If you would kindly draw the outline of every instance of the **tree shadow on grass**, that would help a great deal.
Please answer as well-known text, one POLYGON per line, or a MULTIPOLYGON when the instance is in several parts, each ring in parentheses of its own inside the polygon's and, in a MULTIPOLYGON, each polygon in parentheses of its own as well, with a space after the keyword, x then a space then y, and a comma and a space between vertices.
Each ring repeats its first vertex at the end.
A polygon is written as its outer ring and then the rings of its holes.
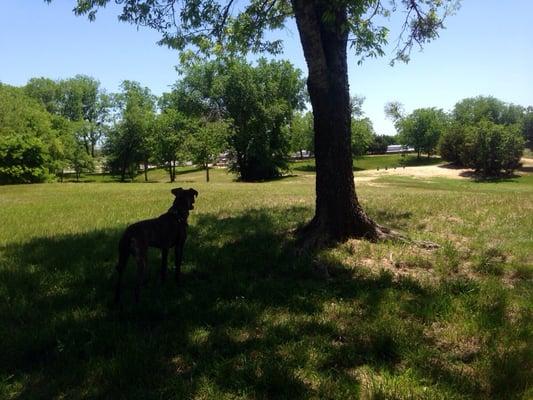
POLYGON ((379 369, 393 369, 404 361, 412 347, 428 348, 411 322, 431 319, 427 311, 444 301, 437 294, 413 281, 394 281, 390 275, 372 276, 340 268, 331 281, 316 279, 309 268, 312 259, 295 255, 292 239, 286 235, 287 225, 304 219, 308 209, 295 207, 286 209, 252 210, 229 217, 208 214, 198 215, 189 228, 181 287, 170 281, 161 285, 157 279, 158 253, 150 254, 150 283, 142 292, 140 305, 133 304, 134 269, 132 263, 126 273, 123 311, 110 306, 119 229, 33 239, 25 243, 3 247, 0 272, 0 310, 3 322, 0 333, 4 353, 0 363, 1 390, 17 398, 93 397, 126 398, 221 398, 225 397, 290 398, 358 396, 359 384, 350 371, 361 365, 372 365, 379 369), (399 316, 389 315, 389 311, 399 312, 399 316))

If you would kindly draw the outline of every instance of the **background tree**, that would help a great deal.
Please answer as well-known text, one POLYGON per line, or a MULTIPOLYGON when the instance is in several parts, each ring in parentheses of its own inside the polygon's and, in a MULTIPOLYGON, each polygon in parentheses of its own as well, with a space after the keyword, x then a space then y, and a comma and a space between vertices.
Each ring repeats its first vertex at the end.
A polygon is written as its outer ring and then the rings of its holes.
POLYGON ((402 120, 406 117, 406 112, 405 112, 403 104, 397 101, 387 102, 384 108, 384 112, 387 117, 392 121, 395 127, 398 134, 401 128, 399 124, 400 124, 402 120))
MULTIPOLYGON (((64 143, 65 147, 64 152, 68 167, 75 171, 76 181, 79 181, 82 173, 89 172, 93 172, 95 167, 93 157, 87 153, 83 139, 75 135, 67 137, 64 143)), ((80 127, 82 128, 74 128, 76 132, 80 132, 87 128, 80 127)), ((79 125, 83 125, 87 122, 82 121, 77 123, 79 125)))
POLYGON ((268 179, 280 176, 282 172, 287 170, 288 166, 289 140, 283 127, 289 123, 295 110, 303 107, 303 91, 304 83, 300 77, 301 72, 286 61, 267 61, 261 58, 255 68, 242 61, 231 61, 226 71, 226 82, 224 86, 223 99, 225 109, 234 126, 234 134, 229 137, 230 151, 233 155, 230 160, 230 170, 236 172, 243 181, 250 181, 268 179))
POLYGON ((434 153, 439 142, 439 138, 447 128, 448 119, 446 115, 442 110, 433 108, 417 109, 407 116, 400 119, 397 123, 399 130, 399 137, 401 144, 413 147, 417 153, 417 158, 420 160, 421 152, 425 152, 429 158, 433 152, 434 153))
POLYGON ((209 121, 204 119, 197 122, 192 130, 188 144, 194 162, 202 166, 206 172, 206 181, 209 182, 209 165, 215 162, 217 158, 227 147, 227 141, 231 131, 231 127, 229 123, 223 120, 209 121))
POLYGON ((185 69, 183 79, 176 84, 172 94, 165 96, 164 101, 176 109, 201 118, 206 118, 210 120, 223 118, 232 121, 232 133, 228 138, 230 157, 230 170, 237 173, 240 179, 247 181, 267 179, 279 176, 288 166, 289 139, 285 127, 290 121, 295 110, 303 107, 304 93, 304 83, 300 76, 301 72, 285 61, 267 61, 261 58, 254 67, 242 59, 232 58, 225 58, 215 61, 196 63, 185 69))
POLYGON ((137 166, 142 163, 146 172, 151 150, 151 142, 148 137, 153 133, 153 123, 155 111, 155 98, 151 93, 150 89, 143 87, 137 82, 125 80, 121 85, 121 92, 115 96, 114 100, 118 111, 118 120, 114 127, 111 131, 105 145, 105 151, 108 167, 112 173, 119 173, 123 182, 128 175, 133 180, 137 171, 137 166))
POLYGON ((374 141, 375 134, 371 120, 368 118, 363 118, 359 119, 353 119, 351 123, 351 128, 352 132, 351 141, 352 153, 353 157, 365 155, 374 141))
POLYGON ((110 113, 111 103, 110 96, 100 89, 100 82, 93 78, 85 75, 77 75, 73 78, 56 81, 46 78, 31 78, 24 88, 27 95, 39 101, 51 114, 64 117, 83 129, 76 133, 83 142, 87 152, 91 157, 95 157, 95 147, 105 134, 110 122, 110 113), (85 122, 79 125, 81 121, 85 122))
POLYGON ((365 98, 361 96, 353 96, 350 101, 351 115, 352 113, 351 124, 351 142, 352 154, 354 157, 364 155, 373 141, 375 135, 372 123, 370 119, 364 117, 363 105, 365 98))
POLYGON ((165 108, 156 118, 154 140, 154 154, 156 161, 160 164, 165 166, 169 174, 170 182, 174 182, 176 177, 176 168, 179 162, 185 160, 189 155, 186 146, 191 130, 191 124, 188 117, 173 108, 165 108))
POLYGON ((306 150, 312 152, 314 148, 313 137, 313 118, 311 112, 295 112, 293 115, 288 127, 288 131, 290 147, 290 151, 293 153, 299 153, 301 159, 303 157, 303 151, 306 150))
MULTIPOLYGON (((305 245, 314 246, 332 240, 340 240, 354 235, 377 240, 389 234, 368 217, 357 200, 353 178, 350 142, 351 129, 350 106, 347 68, 347 50, 348 42, 361 58, 384 55, 383 45, 387 42, 388 28, 375 24, 376 17, 389 15, 393 11, 405 12, 405 19, 394 59, 405 61, 409 60, 409 53, 414 44, 422 44, 437 37, 444 17, 453 11, 458 1, 446 0, 391 0, 387 9, 379 0, 312 1, 304 0, 280 1, 276 0, 252 0, 240 7, 233 7, 233 0, 222 2, 207 0, 184 2, 173 0, 150 2, 139 0, 129 0, 124 5, 119 19, 141 25, 145 25, 160 30, 163 36, 160 43, 182 50, 192 44, 205 53, 215 54, 221 51, 265 51, 276 52, 280 50, 280 42, 265 36, 265 31, 283 28, 285 20, 290 16, 295 19, 309 72, 307 84, 314 117, 316 172, 316 201, 314 218, 301 233, 305 245)), ((106 5, 110 0, 78 0, 75 9, 76 14, 86 14, 93 20, 98 8, 106 5)))

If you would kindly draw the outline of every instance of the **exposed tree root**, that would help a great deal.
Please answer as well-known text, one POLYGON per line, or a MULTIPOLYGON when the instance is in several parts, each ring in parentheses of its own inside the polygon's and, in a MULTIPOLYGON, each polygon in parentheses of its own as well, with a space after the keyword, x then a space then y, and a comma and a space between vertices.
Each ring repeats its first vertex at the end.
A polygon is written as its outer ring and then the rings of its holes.
POLYGON ((341 243, 349 239, 358 239, 367 240, 373 242, 383 242, 388 241, 407 244, 412 244, 425 249, 436 249, 440 247, 437 243, 426 241, 414 240, 398 232, 386 227, 380 225, 369 219, 367 225, 362 227, 360 226, 352 232, 340 237, 334 237, 328 229, 323 224, 317 223, 314 219, 306 225, 294 231, 298 252, 302 254, 309 253, 341 243))

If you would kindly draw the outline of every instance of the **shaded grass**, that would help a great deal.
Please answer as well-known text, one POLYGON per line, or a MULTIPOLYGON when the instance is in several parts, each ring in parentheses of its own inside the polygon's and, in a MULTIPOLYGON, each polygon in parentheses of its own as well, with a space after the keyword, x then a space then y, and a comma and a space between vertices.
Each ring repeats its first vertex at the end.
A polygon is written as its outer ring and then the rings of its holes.
POLYGON ((501 183, 484 183, 386 178, 377 182, 383 186, 358 185, 358 194, 369 213, 381 223, 400 229, 413 237, 435 240, 443 245, 436 253, 403 244, 351 241, 313 256, 296 256, 289 230, 311 217, 314 198, 313 180, 308 175, 259 184, 231 182, 223 171, 214 171, 214 182, 205 185, 200 171, 182 175, 180 184, 56 184, 0 187, 0 303, 2 356, 0 360, 0 393, 3 398, 351 398, 380 399, 527 398, 532 382, 532 307, 531 276, 532 188, 527 179, 501 183), (150 253, 151 278, 138 306, 132 304, 133 268, 128 269, 123 313, 110 306, 117 241, 122 229, 130 222, 162 213, 171 202, 170 188, 191 183, 200 193, 191 218, 184 262, 184 282, 180 288, 171 282, 160 285, 157 280, 158 253, 150 253), (321 264, 329 268, 330 280, 318 279, 314 266, 321 264), (477 268, 481 261, 498 263, 500 274, 477 268), (519 264, 521 273, 509 280, 519 264))

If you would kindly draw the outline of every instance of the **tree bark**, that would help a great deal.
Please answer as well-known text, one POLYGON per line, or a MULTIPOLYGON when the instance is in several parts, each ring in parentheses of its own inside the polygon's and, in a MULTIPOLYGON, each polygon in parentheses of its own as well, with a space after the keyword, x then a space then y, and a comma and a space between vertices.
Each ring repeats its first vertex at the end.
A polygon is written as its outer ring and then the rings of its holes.
POLYGON ((316 177, 316 201, 314 218, 300 231, 301 246, 313 248, 352 237, 359 237, 375 240, 385 237, 389 232, 370 219, 359 204, 356 194, 353 174, 350 137, 351 133, 351 113, 348 78, 347 55, 348 32, 343 27, 347 21, 346 8, 339 5, 335 11, 335 20, 329 24, 323 20, 324 12, 332 7, 327 0, 292 0, 293 7, 303 49, 309 72, 307 84, 313 110, 315 143, 316 177))
POLYGON ((206 175, 206 182, 209 182, 210 178, 209 173, 209 167, 208 163, 205 163, 206 175))

